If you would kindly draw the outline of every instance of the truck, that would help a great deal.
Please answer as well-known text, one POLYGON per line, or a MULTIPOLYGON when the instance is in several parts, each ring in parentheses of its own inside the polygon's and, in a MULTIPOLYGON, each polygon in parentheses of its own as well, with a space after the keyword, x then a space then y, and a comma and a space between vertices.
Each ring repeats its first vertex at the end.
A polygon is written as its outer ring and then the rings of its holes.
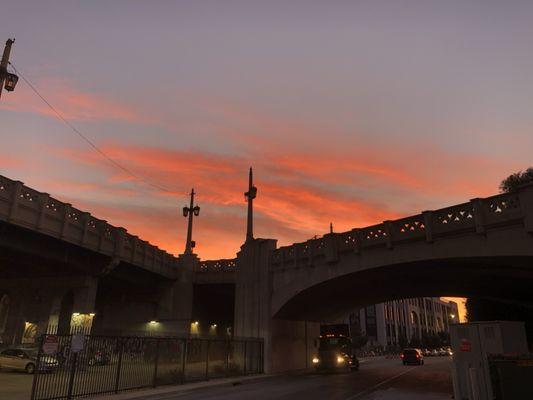
POLYGON ((321 326, 321 335, 319 339, 318 353, 313 357, 312 362, 316 370, 324 371, 329 370, 333 371, 338 370, 354 371, 359 369, 359 361, 356 356, 348 330, 347 325, 344 329, 345 324, 339 324, 335 325, 321 326))

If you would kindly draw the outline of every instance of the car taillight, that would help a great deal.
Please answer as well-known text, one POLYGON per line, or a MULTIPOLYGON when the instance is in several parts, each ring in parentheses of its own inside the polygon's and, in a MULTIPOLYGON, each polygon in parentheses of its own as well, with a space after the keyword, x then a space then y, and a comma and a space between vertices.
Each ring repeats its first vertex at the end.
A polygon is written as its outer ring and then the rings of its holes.
POLYGON ((404 358, 404 354, 402 354, 399 356, 403 359, 404 358))
POLYGON ((420 358, 420 355, 418 354, 416 354, 416 358, 420 358))

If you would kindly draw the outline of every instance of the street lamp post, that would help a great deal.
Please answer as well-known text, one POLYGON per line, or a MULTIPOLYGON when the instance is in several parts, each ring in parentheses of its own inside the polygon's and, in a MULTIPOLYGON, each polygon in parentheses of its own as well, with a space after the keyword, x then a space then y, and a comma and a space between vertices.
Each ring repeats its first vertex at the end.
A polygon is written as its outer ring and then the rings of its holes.
POLYGON ((183 207, 183 216, 188 218, 188 223, 187 238, 185 250, 184 254, 192 254, 192 250, 195 246, 195 242, 192 239, 193 215, 198 216, 200 211, 200 207, 198 205, 194 206, 194 197, 195 193, 193 188, 190 195, 190 205, 188 208, 187 206, 183 207))
POLYGON ((8 39, 5 46, 0 64, 0 98, 4 87, 7 91, 12 91, 14 90, 18 80, 18 76, 16 74, 10 73, 6 70, 9 63, 9 59, 12 46, 16 39, 8 39))

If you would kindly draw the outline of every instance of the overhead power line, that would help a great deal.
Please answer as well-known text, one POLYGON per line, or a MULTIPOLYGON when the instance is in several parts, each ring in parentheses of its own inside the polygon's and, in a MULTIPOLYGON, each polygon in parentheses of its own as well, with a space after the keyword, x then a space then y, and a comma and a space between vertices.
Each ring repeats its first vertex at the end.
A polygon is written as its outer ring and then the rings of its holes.
POLYGON ((102 150, 85 135, 81 132, 64 117, 62 113, 55 108, 38 90, 32 82, 14 66, 12 62, 8 63, 12 66, 15 71, 39 98, 44 102, 61 121, 82 139, 94 150, 110 163, 114 167, 120 170, 130 176, 156 189, 166 192, 171 192, 170 190, 158 183, 152 182, 139 174, 135 173, 112 158, 102 150))

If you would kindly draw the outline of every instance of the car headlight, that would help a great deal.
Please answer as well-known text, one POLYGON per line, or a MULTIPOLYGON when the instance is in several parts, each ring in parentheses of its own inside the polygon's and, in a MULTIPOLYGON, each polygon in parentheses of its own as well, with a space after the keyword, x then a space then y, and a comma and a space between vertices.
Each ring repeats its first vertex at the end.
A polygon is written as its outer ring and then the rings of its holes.
POLYGON ((320 358, 315 357, 312 359, 312 363, 314 364, 318 364, 320 360, 318 359, 320 358))
POLYGON ((338 356, 337 359, 337 363, 340 364, 345 362, 344 358, 342 356, 338 356))

